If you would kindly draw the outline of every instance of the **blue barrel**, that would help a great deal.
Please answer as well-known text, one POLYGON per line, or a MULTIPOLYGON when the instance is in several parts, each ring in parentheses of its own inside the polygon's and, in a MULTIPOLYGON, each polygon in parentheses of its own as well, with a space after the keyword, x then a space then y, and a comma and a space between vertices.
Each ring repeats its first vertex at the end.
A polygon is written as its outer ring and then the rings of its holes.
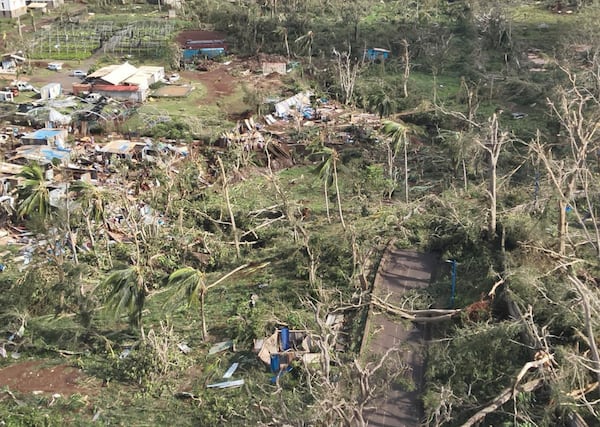
POLYGON ((287 327, 282 327, 280 333, 281 331, 281 347, 284 352, 290 348, 289 341, 289 328, 287 327))
POLYGON ((280 370, 280 355, 278 354, 271 354, 270 357, 270 367, 272 372, 277 374, 280 370))

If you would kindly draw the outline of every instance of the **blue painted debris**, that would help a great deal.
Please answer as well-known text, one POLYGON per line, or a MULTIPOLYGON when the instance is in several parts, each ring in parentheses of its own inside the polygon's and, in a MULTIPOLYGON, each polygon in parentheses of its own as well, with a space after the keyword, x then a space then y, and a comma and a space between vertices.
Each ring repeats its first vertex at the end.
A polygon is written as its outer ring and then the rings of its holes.
POLYGON ((289 328, 287 327, 282 327, 280 331, 281 344, 281 348, 284 352, 290 348, 290 344, 289 339, 290 338, 289 333, 289 328))
POLYGON ((270 355, 270 368, 272 373, 276 373, 280 371, 280 355, 277 353, 275 353, 270 355))
POLYGON ((311 107, 304 107, 302 110, 302 114, 304 118, 310 120, 310 119, 314 119, 315 115, 315 110, 311 107))

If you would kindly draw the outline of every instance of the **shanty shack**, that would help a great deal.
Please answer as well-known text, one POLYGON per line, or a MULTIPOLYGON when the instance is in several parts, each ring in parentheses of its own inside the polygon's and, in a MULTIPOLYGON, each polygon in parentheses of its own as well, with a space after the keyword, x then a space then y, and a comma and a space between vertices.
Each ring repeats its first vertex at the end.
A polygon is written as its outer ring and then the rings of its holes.
POLYGON ((372 47, 374 48, 365 49, 363 54, 365 60, 374 61, 382 61, 387 60, 390 54, 390 50, 385 49, 381 48, 376 48, 372 47))
POLYGON ((147 144, 145 142, 125 140, 112 140, 98 150, 105 156, 107 157, 117 156, 123 158, 135 159, 140 160, 144 152, 147 148, 147 144))
POLYGON ((0 71, 3 73, 7 73, 16 74, 17 68, 25 62, 26 58, 16 53, 8 53, 10 54, 5 54, 1 56, 0 71))
POLYGON ((44 128, 33 132, 26 134, 21 137, 21 141, 22 145, 47 145, 59 147, 64 147, 68 136, 68 131, 64 129, 44 128))
POLYGON ((34 161, 43 165, 50 165, 56 162, 67 165, 71 157, 71 151, 67 149, 60 149, 42 145, 25 145, 17 148, 14 156, 9 159, 10 162, 19 164, 23 164, 34 161))
POLYGON ((40 95, 42 100, 46 100, 51 99, 58 97, 61 93, 62 89, 61 88, 61 84, 59 83, 50 83, 40 88, 40 95))

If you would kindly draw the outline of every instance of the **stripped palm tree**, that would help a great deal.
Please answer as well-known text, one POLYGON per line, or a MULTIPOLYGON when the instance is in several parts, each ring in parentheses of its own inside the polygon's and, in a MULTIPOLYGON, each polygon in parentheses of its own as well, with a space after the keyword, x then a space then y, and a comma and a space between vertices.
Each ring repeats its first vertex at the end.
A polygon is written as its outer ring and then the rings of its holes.
POLYGON ((70 190, 74 192, 76 201, 79 203, 79 208, 85 219, 92 247, 95 247, 95 240, 92 220, 97 224, 106 224, 106 206, 108 199, 108 193, 100 188, 90 183, 79 180, 70 183, 70 190))
POLYGON ((169 276, 168 285, 175 287, 174 293, 170 297, 167 302, 184 297, 187 302, 188 308, 198 306, 202 324, 202 334, 205 341, 208 335, 205 312, 205 297, 208 290, 216 286, 237 273, 242 271, 246 274, 252 273, 267 266, 269 262, 258 264, 246 263, 236 268, 209 285, 206 285, 206 277, 204 272, 191 267, 184 267, 175 271, 169 276))
POLYGON ((47 219, 50 213, 49 189, 47 187, 43 169, 38 163, 33 162, 23 167, 17 176, 24 179, 19 190, 19 200, 17 212, 22 219, 26 216, 30 217, 36 215, 43 220, 47 219))
POLYGON ((141 267, 137 265, 132 266, 111 272, 102 283, 104 287, 110 288, 108 300, 107 309, 112 313, 115 318, 124 313, 127 313, 131 327, 141 327, 142 314, 147 291, 141 267))
POLYGON ((383 122, 383 134, 391 139, 390 149, 388 155, 388 166, 391 179, 395 181, 394 165, 394 161, 400 149, 403 148, 404 160, 404 182, 405 202, 408 203, 409 199, 408 172, 408 159, 407 155, 408 151, 408 146, 410 142, 410 135, 417 132, 417 129, 413 126, 401 121, 395 121, 387 120, 383 122))
POLYGON ((308 57, 309 65, 312 65, 312 48, 314 39, 314 35, 313 31, 308 31, 306 34, 299 37, 294 41, 299 47, 301 51, 305 51, 308 57))
POLYGON ((315 170, 324 185, 324 191, 326 206, 328 220, 330 220, 329 212, 328 187, 332 184, 335 186, 337 203, 338 205, 338 210, 342 226, 345 231, 346 227, 342 209, 341 198, 338 181, 337 165, 340 159, 339 154, 335 149, 323 146, 317 154, 319 154, 323 156, 321 163, 315 168, 315 170))

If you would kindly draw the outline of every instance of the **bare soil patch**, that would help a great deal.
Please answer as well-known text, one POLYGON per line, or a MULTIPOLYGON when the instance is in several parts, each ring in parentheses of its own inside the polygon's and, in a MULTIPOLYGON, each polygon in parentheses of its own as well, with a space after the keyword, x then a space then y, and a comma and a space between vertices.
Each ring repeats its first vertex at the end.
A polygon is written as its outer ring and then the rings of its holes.
POLYGON ((201 102, 203 104, 212 104, 216 99, 228 96, 233 94, 238 83, 237 81, 230 73, 227 66, 221 65, 221 66, 213 70, 205 72, 193 71, 184 71, 180 73, 183 80, 192 80, 202 83, 206 89, 206 95, 201 102))
POLYGON ((188 96, 193 88, 190 86, 164 86, 154 91, 153 96, 156 97, 184 97, 188 96))
POLYGON ((37 391, 48 393, 58 393, 62 395, 71 395, 76 393, 85 394, 93 394, 95 390, 99 387, 100 382, 88 377, 79 369, 66 365, 46 366, 40 361, 28 361, 20 363, 14 364, 0 370, 0 385, 7 387, 11 390, 23 393, 29 393, 37 391))

